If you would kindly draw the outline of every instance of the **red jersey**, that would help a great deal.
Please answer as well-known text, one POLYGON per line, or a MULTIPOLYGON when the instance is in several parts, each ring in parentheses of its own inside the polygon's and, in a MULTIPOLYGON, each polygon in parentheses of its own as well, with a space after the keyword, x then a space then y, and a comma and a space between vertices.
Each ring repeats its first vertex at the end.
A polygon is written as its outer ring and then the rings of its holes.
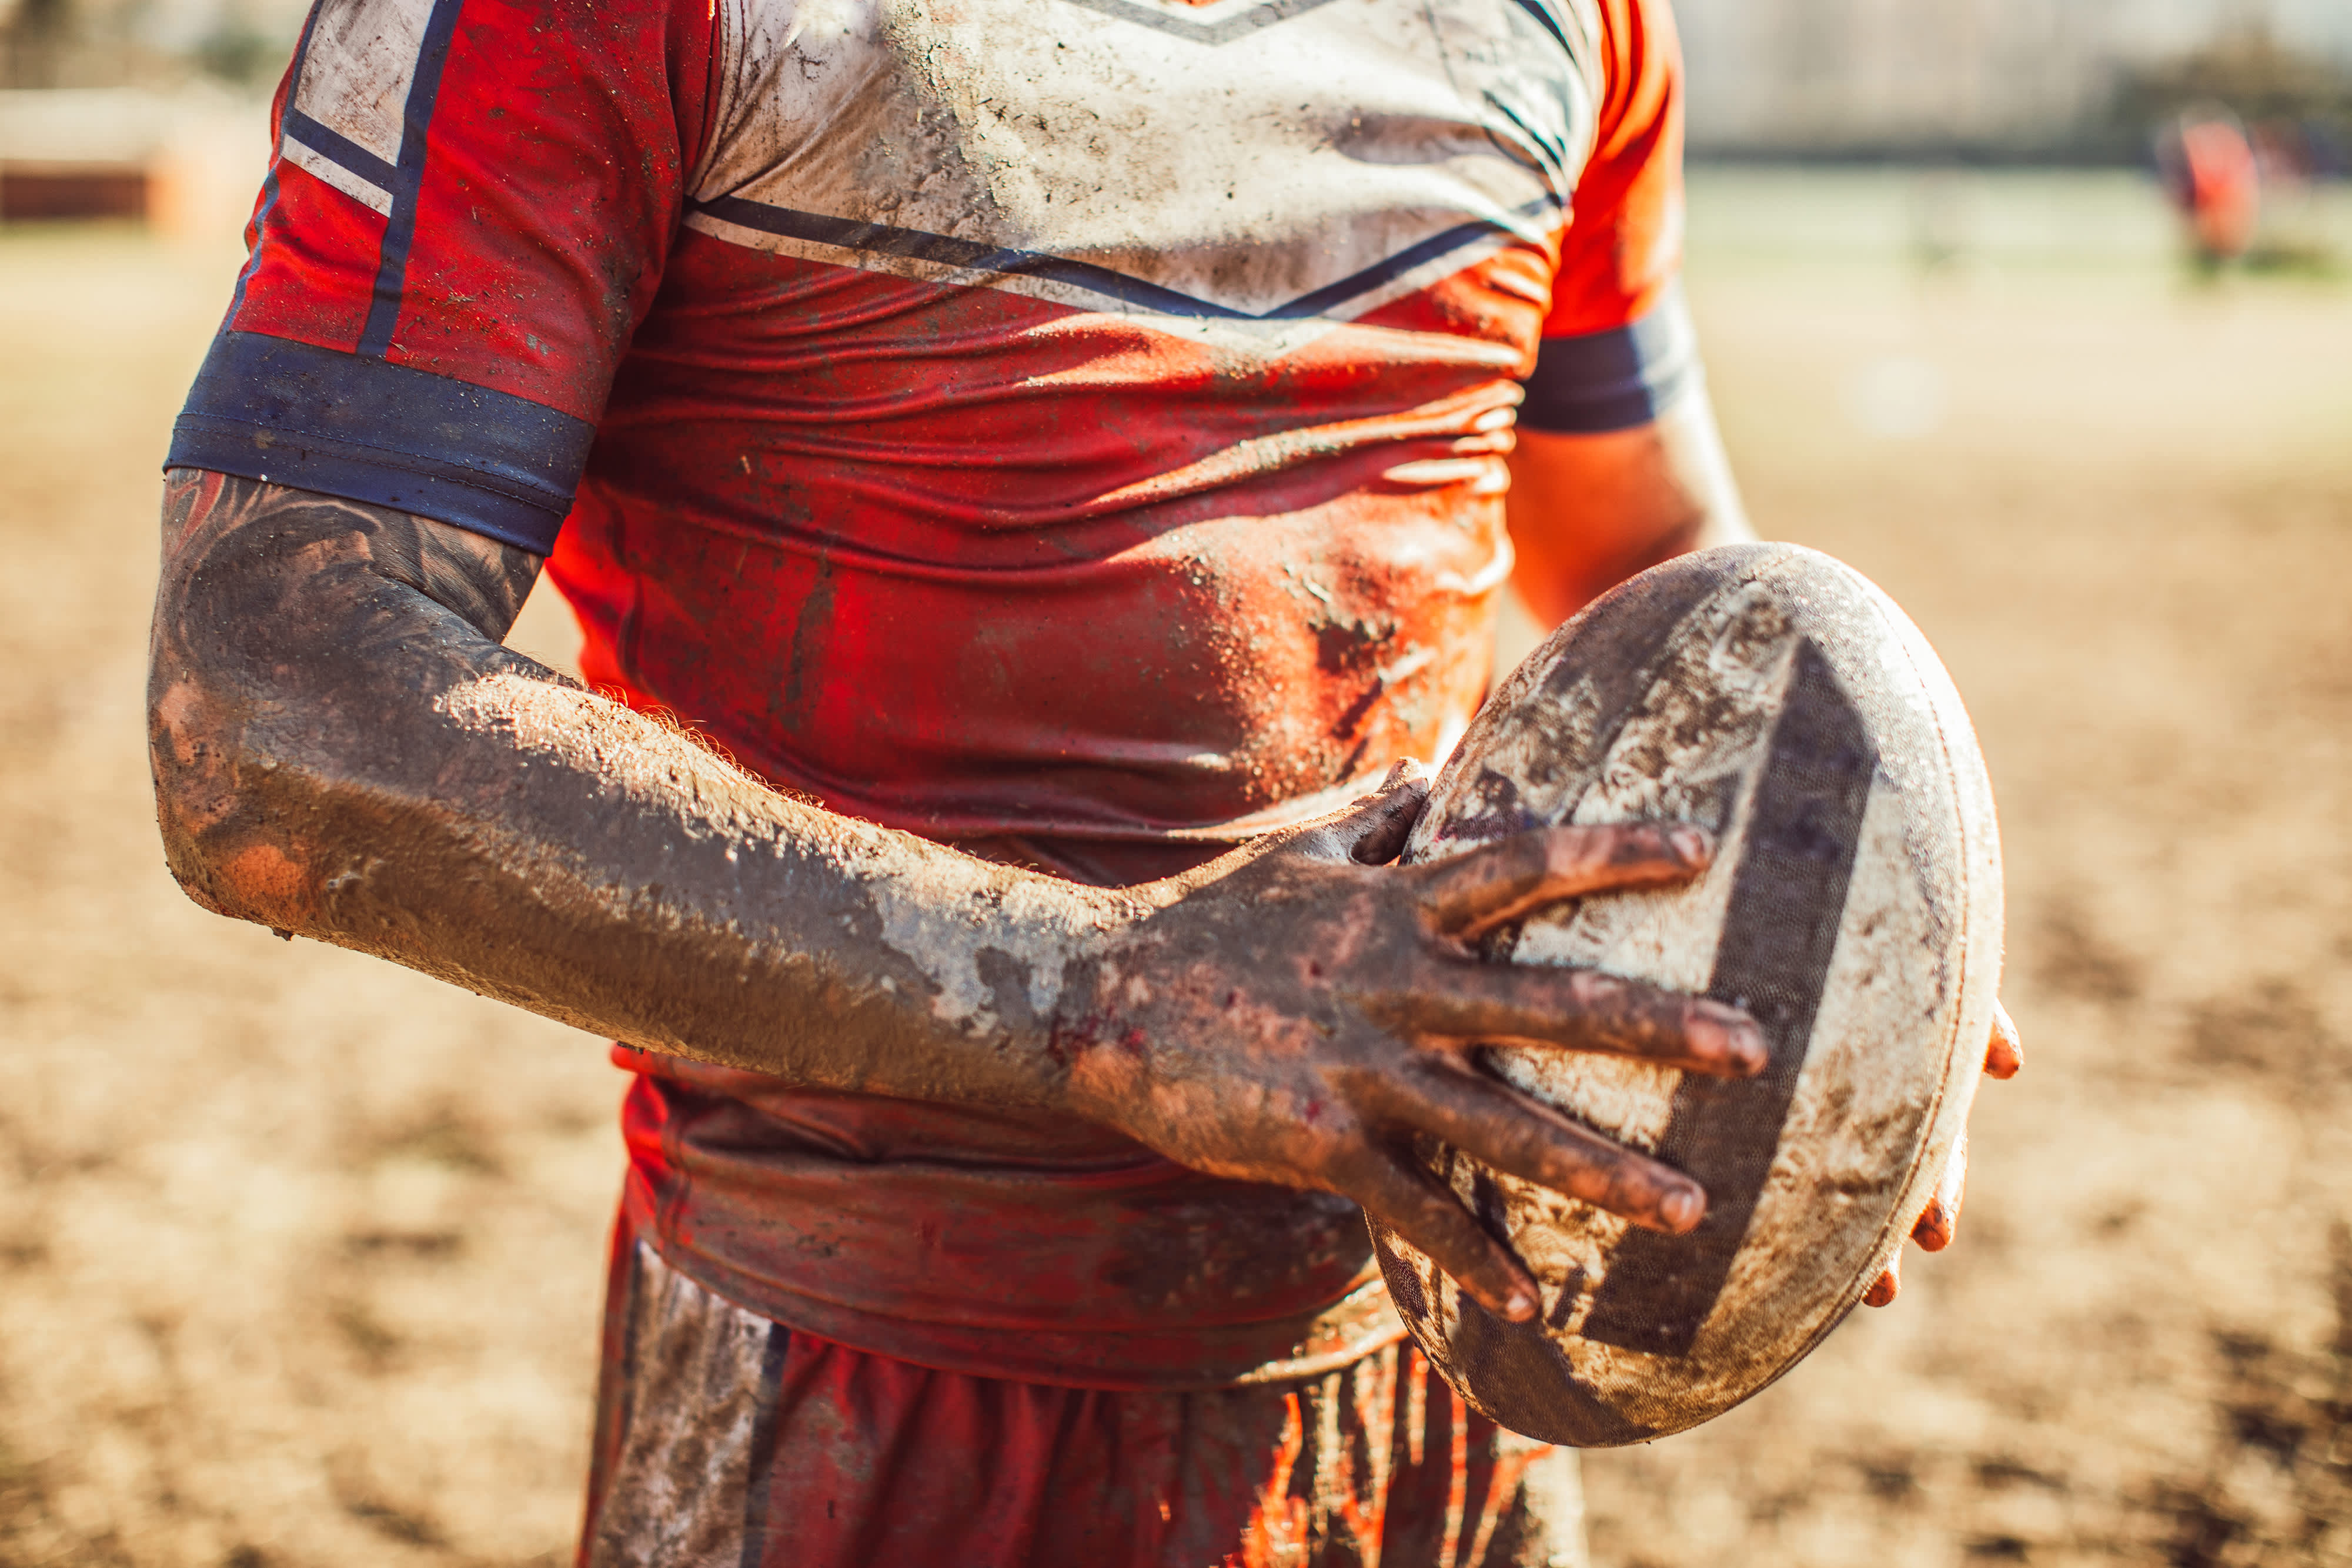
MULTIPOLYGON (((591 680, 692 722, 759 774, 841 811, 1102 882, 1150 877, 1359 790, 1398 756, 1442 756, 1484 694, 1494 601, 1511 564, 1500 503, 1514 421, 1570 432, 1640 424, 1696 376, 1673 280, 1679 238, 1677 64, 1662 3, 1623 0, 320 0, 278 100, 278 146, 231 311, 178 426, 170 461, 394 506, 541 551, 583 621, 591 680)), ((1113 1387, 1215 1383, 1357 1354, 1385 1330, 1361 1225, 1339 1199, 1200 1177, 1092 1126, 796 1090, 773 1079, 622 1052, 642 1076, 630 1102, 631 1209, 675 1265, 743 1304, 817 1334, 949 1369, 1113 1387)))

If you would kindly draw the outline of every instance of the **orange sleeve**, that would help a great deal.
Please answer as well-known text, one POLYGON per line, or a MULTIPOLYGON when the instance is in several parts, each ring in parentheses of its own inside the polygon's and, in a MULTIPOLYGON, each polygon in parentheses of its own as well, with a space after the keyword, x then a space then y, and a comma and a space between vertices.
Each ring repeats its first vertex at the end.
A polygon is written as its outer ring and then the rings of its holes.
POLYGON ((1574 192, 1544 337, 1578 336, 1622 327, 1645 316, 1668 290, 1679 271, 1683 236, 1683 70, 1678 41, 1666 0, 1600 0, 1603 80, 1593 149, 1574 192))

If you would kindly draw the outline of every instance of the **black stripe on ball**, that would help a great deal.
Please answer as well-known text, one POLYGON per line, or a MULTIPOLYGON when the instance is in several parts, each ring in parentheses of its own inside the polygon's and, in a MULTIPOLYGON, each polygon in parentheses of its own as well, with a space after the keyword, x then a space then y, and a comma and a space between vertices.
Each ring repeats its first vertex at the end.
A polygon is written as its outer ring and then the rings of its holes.
POLYGON ((1619 1242, 1580 1334, 1589 1341, 1652 1354, 1686 1354, 1724 1287, 1759 1203, 1803 1067, 1839 933, 1877 758, 1862 718, 1820 650, 1809 640, 1799 644, 1789 697, 1772 732, 1766 770, 1759 784, 1706 995, 1747 1009, 1767 1032, 1771 1065, 1752 1081, 1727 1081, 1686 1074, 1677 1088, 1658 1154, 1702 1183, 1710 1200, 1699 1229, 1681 1238, 1633 1229, 1619 1242))

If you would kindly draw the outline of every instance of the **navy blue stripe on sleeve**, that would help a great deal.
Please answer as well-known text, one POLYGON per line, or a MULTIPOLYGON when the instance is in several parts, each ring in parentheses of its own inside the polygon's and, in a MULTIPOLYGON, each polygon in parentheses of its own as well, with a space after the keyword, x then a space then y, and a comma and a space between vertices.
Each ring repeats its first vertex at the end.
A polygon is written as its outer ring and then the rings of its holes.
POLYGON ((462 0, 433 0, 404 111, 404 134, 393 181, 385 187, 391 201, 370 311, 357 348, 361 354, 381 360, 388 350, 401 310, 406 267, 418 218, 419 193, 425 168, 428 134, 462 0))
POLYGON ((304 343, 254 333, 226 331, 215 340, 176 426, 166 465, 218 471, 394 507, 459 527, 543 555, 551 550, 593 441, 593 424, 531 401, 427 372, 304 343))
POLYGON ((282 112, 282 133, 390 194, 399 187, 399 175, 396 168, 290 105, 282 112))
POLYGON ((1557 434, 1596 434, 1635 427, 1651 422, 1703 381, 1695 329, 1678 285, 1638 320, 1618 329, 1591 334, 1543 339, 1533 372, 1523 382, 1527 393, 1517 420, 1523 427, 1557 434))

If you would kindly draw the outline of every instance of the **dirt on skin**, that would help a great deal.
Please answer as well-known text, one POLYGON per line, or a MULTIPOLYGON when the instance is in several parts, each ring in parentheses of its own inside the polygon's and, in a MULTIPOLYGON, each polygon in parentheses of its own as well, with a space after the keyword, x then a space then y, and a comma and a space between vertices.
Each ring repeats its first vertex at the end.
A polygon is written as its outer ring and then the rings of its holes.
MULTIPOLYGON (((2028 1035, 2028 1073, 1979 1097, 1976 1179, 1955 1250, 1910 1260, 1899 1304, 1857 1317, 1782 1385, 1698 1433, 1588 1460, 1596 1560, 1610 1568, 2122 1562, 2193 1567, 2352 1562, 2352 839, 2342 810, 2352 719, 2352 294, 2322 282, 2256 278, 2191 289, 2154 253, 2032 256, 1922 276, 1872 238, 1905 211, 1901 183, 1739 174, 1696 183, 1693 287, 1730 444, 1761 529, 1839 553, 1888 587, 1937 643, 1979 721, 2000 799, 2011 873, 2011 1006, 2028 1035)), ((162 444, 225 296, 235 256, 93 230, 0 234, 0 641, 16 675, 0 693, 0 1566, 560 1563, 576 1522, 621 1084, 596 1041, 371 960, 205 915, 165 876, 146 793, 140 700, 162 444)), ((545 654, 562 646, 562 617, 535 603, 517 640, 545 654)))

